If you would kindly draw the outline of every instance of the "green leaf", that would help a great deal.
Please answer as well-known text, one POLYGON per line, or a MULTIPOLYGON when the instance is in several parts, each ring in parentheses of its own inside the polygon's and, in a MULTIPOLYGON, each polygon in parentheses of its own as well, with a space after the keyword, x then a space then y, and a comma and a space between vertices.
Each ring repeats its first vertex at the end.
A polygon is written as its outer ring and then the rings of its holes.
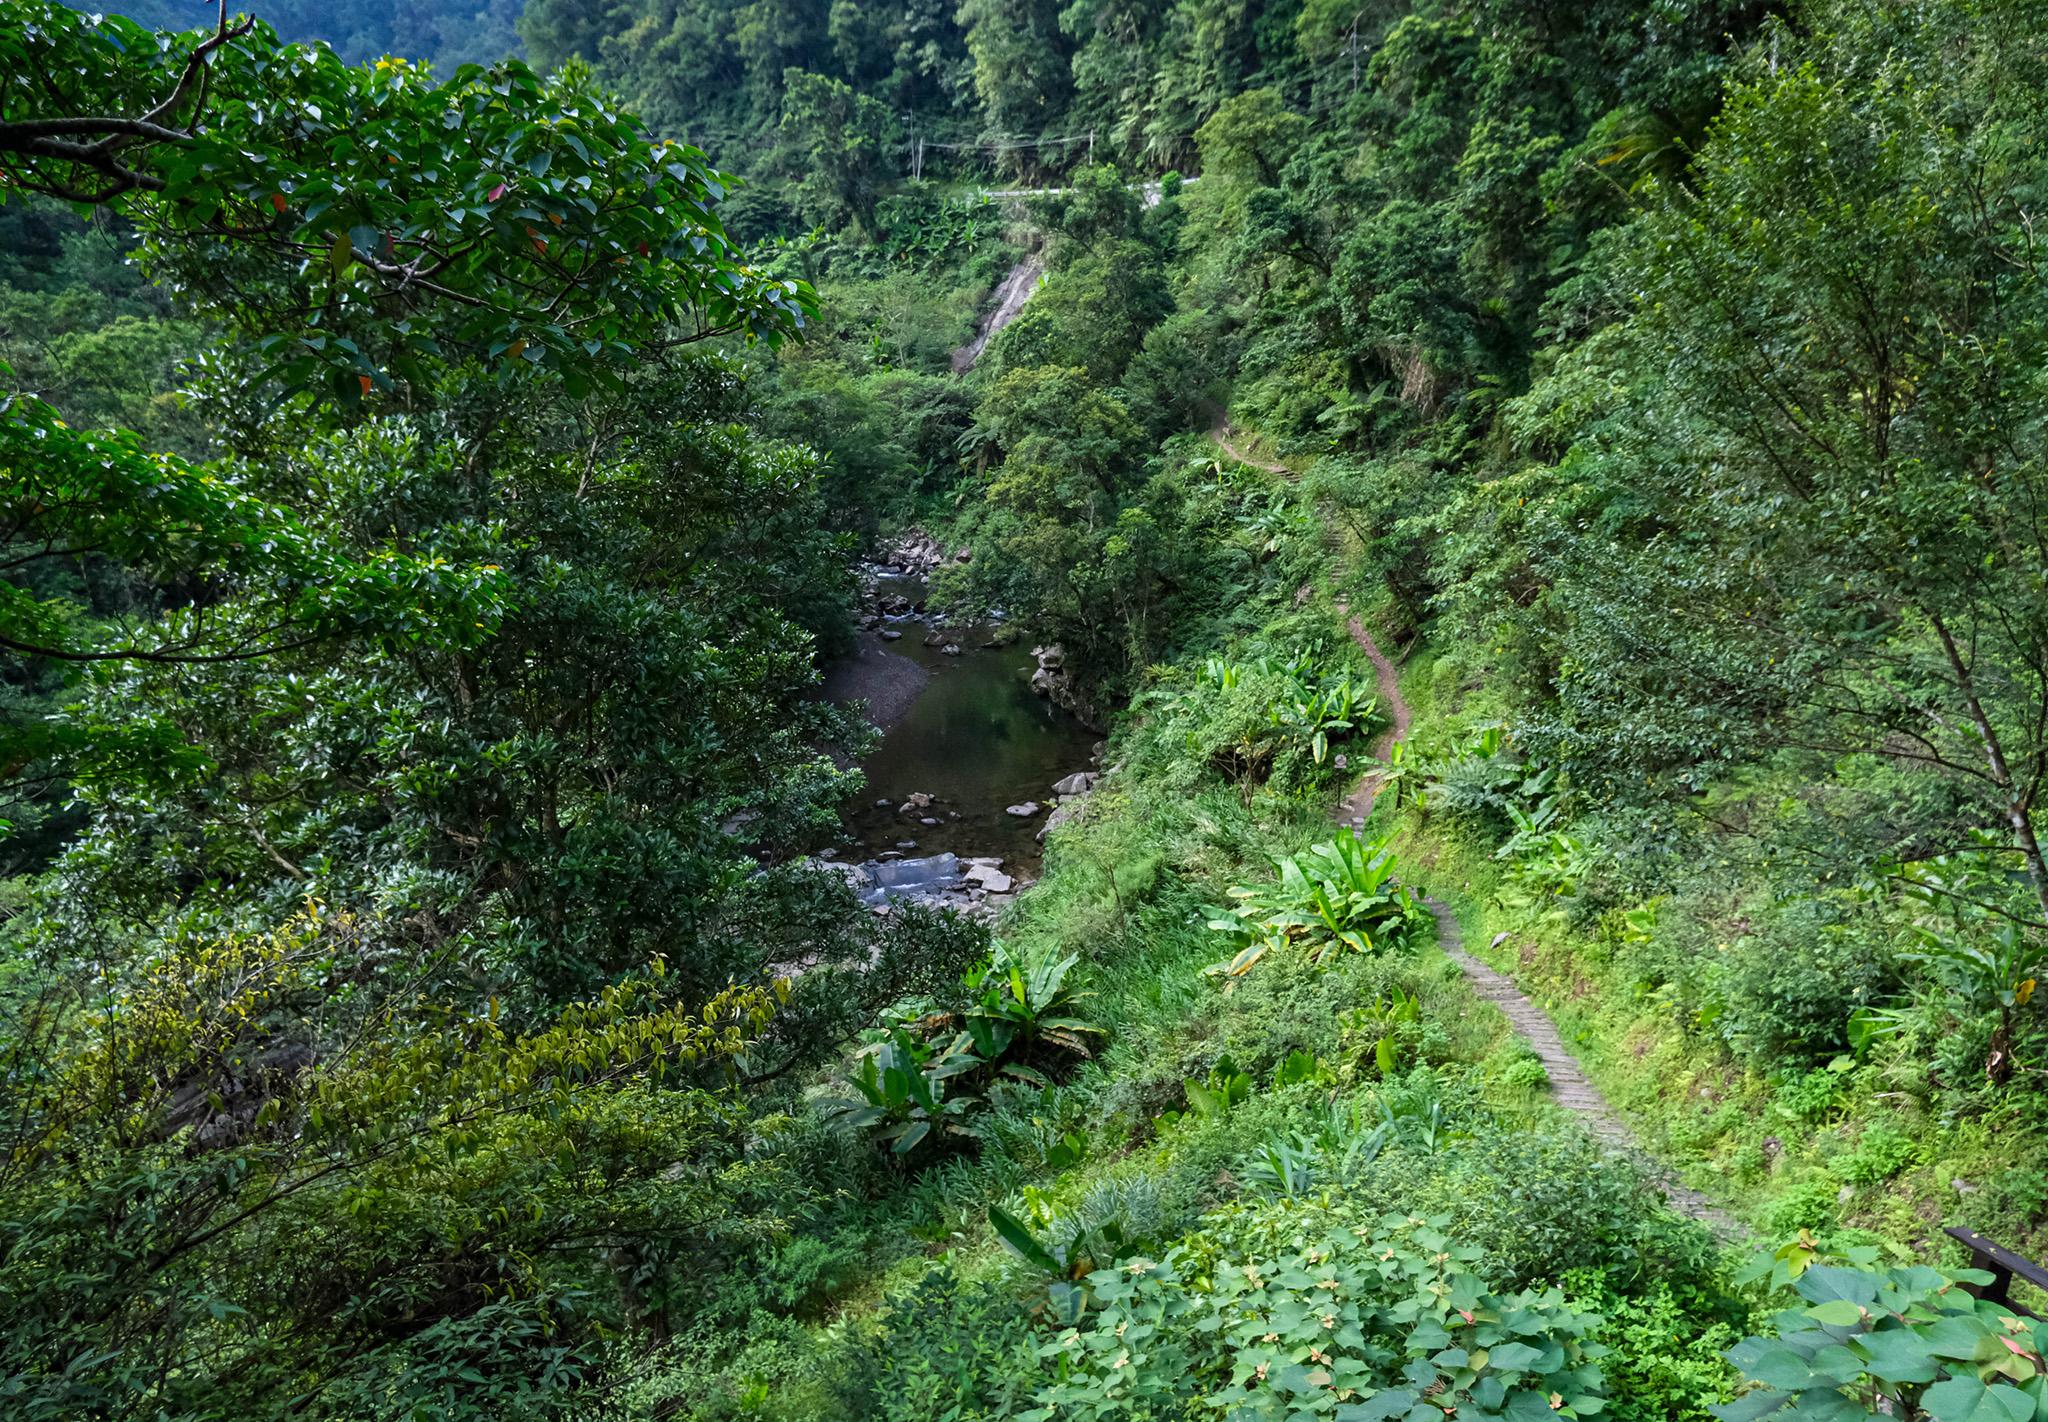
POLYGON ((1024 1224, 999 1206, 991 1205, 988 1209, 989 1222, 1003 1244, 1020 1257, 1047 1273, 1057 1275, 1064 1272, 1059 1262, 1032 1233, 1024 1224))
POLYGON ((1910 1328, 1889 1328, 1861 1335, 1850 1341, 1851 1345, 1865 1357, 1868 1371, 1882 1381, 1894 1384, 1916 1384, 1934 1381, 1940 1370, 1922 1338, 1910 1328))
POLYGON ((1506 1371, 1522 1371, 1539 1362, 1543 1355, 1542 1351, 1526 1344, 1511 1341, 1494 1346, 1488 1353, 1487 1366, 1492 1369, 1506 1371))
POLYGON ((1929 1387, 1922 1395, 1921 1407, 1936 1422, 2031 1422, 2035 1411, 2034 1402, 2017 1388, 2001 1384, 1989 1387, 1973 1376, 1948 1378, 1929 1387))

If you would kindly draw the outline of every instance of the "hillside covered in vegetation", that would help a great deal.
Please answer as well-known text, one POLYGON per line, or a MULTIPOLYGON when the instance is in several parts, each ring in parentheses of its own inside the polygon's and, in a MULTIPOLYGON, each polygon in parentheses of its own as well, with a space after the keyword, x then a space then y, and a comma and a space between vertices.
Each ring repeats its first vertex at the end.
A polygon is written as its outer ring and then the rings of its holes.
POLYGON ((2048 14, 2031 0, 1588 3, 657 0, 101 16, 39 0, 0 0, 0 1416, 28 1419, 729 1419, 942 1422, 1892 1418, 2048 1422, 2048 1298, 2025 1275, 2048 1251, 2048 815, 2048 282, 2034 227, 2048 179, 2048 14), (2009 1250, 2018 1279, 1976 1268, 1955 1227, 2009 1250))

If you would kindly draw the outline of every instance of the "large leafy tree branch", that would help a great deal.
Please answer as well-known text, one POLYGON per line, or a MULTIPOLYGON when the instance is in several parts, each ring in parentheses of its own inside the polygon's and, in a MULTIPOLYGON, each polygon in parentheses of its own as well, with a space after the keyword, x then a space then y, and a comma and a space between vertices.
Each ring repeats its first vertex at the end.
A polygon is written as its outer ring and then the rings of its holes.
MULTIPOLYGON (((729 185, 695 150, 653 139, 578 72, 543 81, 522 65, 460 69, 447 83, 401 61, 349 67, 322 46, 283 46, 266 26, 220 9, 212 29, 171 36, 38 0, 0 0, 0 201, 29 192, 115 212, 139 228, 150 272, 245 343, 259 404, 293 390, 359 412, 366 400, 415 408, 449 397, 449 376, 501 386, 499 405, 536 379, 580 398, 666 348, 728 335, 777 341, 801 329, 815 304, 810 289, 743 265, 713 211, 729 185)), ((198 664, 259 658, 335 635, 463 646, 497 626, 506 580, 475 551, 416 542, 339 546, 259 489, 261 475, 223 462, 200 465, 151 451, 130 435, 76 431, 44 401, 22 394, 0 403, 0 653, 62 663, 198 664), (51 590, 51 571, 90 564, 119 567, 159 590, 132 627, 51 590)), ((85 748, 60 726, 32 723, 0 730, 0 780, 85 748)), ((476 463, 495 421, 488 414, 456 431, 476 463)), ((137 749, 160 763, 164 746, 137 749)))
POLYGON ((815 305, 808 288, 745 266, 713 211, 731 184, 694 149, 652 137, 574 69, 544 81, 522 64, 462 68, 445 82, 401 60, 349 67, 322 46, 282 45, 262 23, 221 16, 212 31, 157 36, 118 16, 88 16, 42 0, 6 0, 0 14, 0 193, 9 188, 118 207, 144 230, 154 271, 261 345, 273 373, 298 386, 320 379, 345 398, 426 376, 425 361, 455 356, 549 368, 578 391, 653 347, 737 334, 774 342, 802 328, 815 305))
MULTIPOLYGON (((184 142, 194 137, 198 118, 205 110, 210 58, 219 47, 252 31, 255 21, 239 17, 231 27, 223 0, 214 32, 190 47, 174 84, 159 101, 137 114, 65 112, 86 97, 65 87, 86 76, 82 69, 45 66, 37 71, 9 71, 18 79, 34 83, 54 106, 52 111, 0 121, 0 150, 27 161, 11 174, 25 187, 73 202, 98 205, 134 189, 162 190, 163 179, 130 160, 129 151, 165 142, 184 142)), ((29 63, 33 37, 25 32, 10 58, 29 63)), ((63 28, 51 46, 53 59, 63 54, 63 28)))

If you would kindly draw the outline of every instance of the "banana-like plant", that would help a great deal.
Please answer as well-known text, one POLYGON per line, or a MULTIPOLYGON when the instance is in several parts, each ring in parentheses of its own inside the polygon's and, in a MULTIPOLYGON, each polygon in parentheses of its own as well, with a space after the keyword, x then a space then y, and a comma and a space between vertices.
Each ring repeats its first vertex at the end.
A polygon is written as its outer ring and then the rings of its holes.
POLYGON ((1323 764, 1327 758, 1331 733, 1353 731, 1376 710, 1376 703, 1370 696, 1361 697, 1362 685, 1345 674, 1334 682, 1312 690, 1300 689, 1294 696, 1267 708, 1272 726, 1309 739, 1313 758, 1317 764, 1323 764))
POLYGON ((1383 841, 1360 841, 1348 827, 1301 855, 1276 857, 1277 883, 1252 887, 1234 886, 1228 892, 1239 903, 1209 920, 1207 926, 1240 939, 1237 953, 1214 970, 1229 976, 1242 975, 1272 951, 1297 942, 1306 946, 1310 963, 1325 966, 1346 950, 1370 954, 1399 936, 1423 915, 1410 892, 1392 880, 1397 861, 1383 841))
POLYGON ((983 1103, 977 1095, 949 1095, 947 1082, 984 1065, 957 1041, 938 1051, 926 1046, 899 1027, 887 1039, 863 1049, 853 1072, 841 1080, 857 1094, 825 1103, 826 1115, 847 1126, 869 1132, 879 1141, 889 1144, 894 1155, 907 1155, 935 1132, 965 1137, 979 1135, 967 1118, 983 1103))
POLYGON ((1013 1046, 1026 1047, 1042 1042, 1086 1058, 1093 1054, 1093 1039, 1103 1035, 1103 1029, 1080 1014, 1080 1004, 1094 994, 1079 990, 1072 981, 1079 960, 1076 954, 1060 956, 1045 951, 1025 958, 1000 945, 985 966, 970 970, 962 981, 972 1002, 962 1015, 965 1034, 984 1061, 999 1061, 1013 1046))

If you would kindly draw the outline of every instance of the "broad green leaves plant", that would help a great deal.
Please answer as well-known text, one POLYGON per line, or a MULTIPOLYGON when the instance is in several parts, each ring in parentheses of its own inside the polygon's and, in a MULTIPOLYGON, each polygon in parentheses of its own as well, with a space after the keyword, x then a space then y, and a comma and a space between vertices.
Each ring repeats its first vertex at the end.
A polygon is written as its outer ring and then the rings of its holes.
POLYGON ((1395 855, 1384 841, 1361 841, 1348 827, 1301 855, 1276 857, 1277 882, 1263 886, 1233 886, 1229 891, 1238 906, 1209 920, 1208 927, 1231 936, 1239 944, 1234 956, 1210 970, 1226 976, 1241 976, 1273 951, 1299 944, 1310 964, 1326 966, 1345 950, 1372 954, 1396 945, 1427 916, 1406 888, 1394 883, 1395 855))
POLYGON ((1786 1277, 1801 1304, 1775 1314, 1769 1334, 1747 1338, 1727 1354, 1753 1386, 1732 1402, 1713 1409, 1726 1422, 1752 1422, 1767 1417, 1830 1422, 1881 1415, 1944 1422, 2033 1422, 2048 1416, 2048 1377, 2044 1377, 2043 1349, 2048 1346, 2048 1325, 1971 1295, 1962 1285, 1992 1282, 1983 1271, 1944 1272, 1922 1265, 1874 1269, 1875 1249, 1851 1250, 1849 1265, 1811 1263, 1811 1249, 1793 1255, 1800 1268, 1787 1269, 1785 1252, 1762 1258, 1754 1274, 1769 1270, 1786 1277))
POLYGON ((1079 1014, 1079 1004, 1090 995, 1074 986, 1078 955, 1049 953, 1021 956, 1000 945, 985 963, 969 970, 961 981, 968 1003, 958 1010, 931 1011, 925 1001, 902 1005, 884 1037, 861 1048, 853 1071, 842 1080, 856 1095, 827 1102, 827 1115, 841 1123, 870 1133, 899 1156, 946 1137, 977 1137, 971 1118, 985 1106, 979 1088, 1000 1077, 1043 1088, 1048 1077, 1030 1059, 1041 1044, 1067 1055, 1088 1056, 1104 1030, 1079 1014))
POLYGON ((1045 952, 1023 956, 1000 944, 985 967, 970 970, 963 982, 971 1003, 961 1015, 975 1051, 987 1062, 997 1062, 1014 1047, 1027 1048, 1041 1042, 1082 1057, 1092 1055, 1092 1043, 1105 1030, 1079 1014, 1079 1005, 1093 994, 1081 991, 1070 981, 1079 962, 1079 955, 1045 952))
POLYGON ((1526 1422, 1597 1415, 1604 1406, 1590 1316, 1573 1313, 1555 1291, 1497 1297, 1471 1269, 1477 1252, 1444 1236, 1440 1222, 1390 1216, 1369 1225, 1317 1232, 1330 1216, 1281 1203, 1255 1207, 1250 1235, 1295 1235, 1295 1242, 1271 1250, 1207 1252, 1234 1235, 1231 1215, 1210 1216, 1212 1237, 1161 1261, 1143 1260, 1089 1276, 1096 1307, 1086 1326, 1072 1326, 1040 1351, 1055 1374, 1025 1419, 1208 1416, 1240 1420, 1374 1422, 1392 1418, 1500 1418, 1526 1422))
POLYGON ((982 1105, 979 1095, 953 1091, 947 1083, 985 1065, 960 1043, 936 1050, 916 1040, 910 1033, 899 1027, 884 1041, 867 1046, 858 1055, 854 1070, 840 1080, 856 1094, 827 1102, 827 1116, 851 1128, 866 1131, 898 1156, 909 1154, 937 1132, 942 1136, 973 1137, 976 1133, 968 1118, 982 1105))
POLYGON ((1217 1061, 1205 1080, 1190 1078, 1184 1082, 1184 1091, 1191 1113, 1212 1120, 1223 1118, 1233 1107, 1250 1098, 1254 1083, 1249 1074, 1239 1069, 1234 1060, 1226 1054, 1217 1061))
POLYGON ((1266 695, 1260 724, 1246 724, 1228 753, 1231 769, 1240 777, 1264 775, 1283 746, 1301 747, 1317 767, 1327 763, 1332 742, 1371 723, 1377 707, 1367 685, 1345 670, 1325 670, 1320 644, 1313 644, 1284 658, 1266 656, 1243 662, 1212 655, 1203 662, 1200 682, 1209 689, 1227 696, 1242 689, 1266 695))

